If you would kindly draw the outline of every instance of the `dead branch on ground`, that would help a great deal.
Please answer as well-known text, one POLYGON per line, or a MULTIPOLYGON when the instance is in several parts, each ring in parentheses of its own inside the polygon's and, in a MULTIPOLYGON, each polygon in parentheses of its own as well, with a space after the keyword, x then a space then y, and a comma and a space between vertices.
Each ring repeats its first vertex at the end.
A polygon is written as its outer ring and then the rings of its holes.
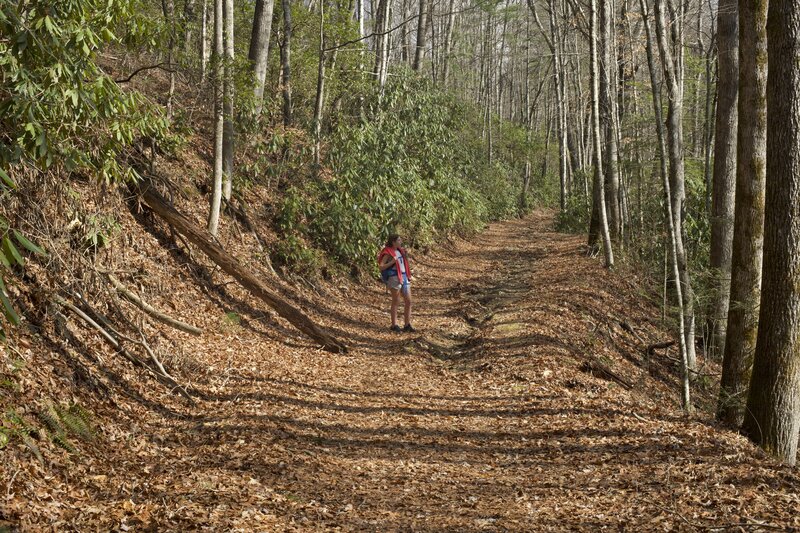
POLYGON ((154 318, 165 324, 181 331, 195 335, 201 335, 203 330, 174 318, 154 308, 140 297, 128 289, 120 280, 110 273, 106 273, 106 275, 116 290, 126 299, 154 318))

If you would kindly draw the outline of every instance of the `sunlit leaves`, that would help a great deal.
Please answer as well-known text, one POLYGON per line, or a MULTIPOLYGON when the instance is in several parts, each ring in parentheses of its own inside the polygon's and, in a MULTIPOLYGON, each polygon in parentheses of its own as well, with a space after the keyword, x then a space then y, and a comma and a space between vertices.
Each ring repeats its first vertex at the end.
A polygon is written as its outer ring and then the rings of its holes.
POLYGON ((116 28, 134 26, 141 15, 137 11, 138 2, 117 2, 113 0, 35 0, 26 2, 4 2, 0 4, 0 111, 4 119, 5 136, 0 148, 0 162, 7 165, 24 159, 46 170, 58 164, 70 171, 78 171, 105 181, 124 179, 128 173, 117 164, 106 163, 138 138, 160 136, 165 130, 166 124, 158 110, 137 93, 124 91, 97 66, 95 55, 101 47, 118 41, 116 28))
MULTIPOLYGON (((0 306, 7 321, 14 325, 19 324, 19 317, 8 297, 8 293, 4 277, 4 273, 17 266, 21 267, 25 265, 25 259, 22 250, 41 256, 46 255, 45 251, 18 231, 9 227, 8 223, 4 218, 0 217, 0 252, 0 306)), ((0 322, 0 337, 5 338, 5 332, 0 322)))

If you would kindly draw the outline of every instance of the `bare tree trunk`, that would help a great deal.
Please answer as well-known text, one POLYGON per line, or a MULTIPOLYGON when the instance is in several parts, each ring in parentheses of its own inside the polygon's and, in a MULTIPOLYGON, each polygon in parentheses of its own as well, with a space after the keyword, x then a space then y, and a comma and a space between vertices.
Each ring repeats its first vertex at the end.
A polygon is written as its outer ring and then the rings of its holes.
POLYGON ((183 22, 184 38, 183 43, 184 53, 188 54, 191 50, 192 36, 193 26, 195 22, 196 13, 195 9, 196 7, 195 0, 186 0, 184 4, 184 11, 183 22))
POLYGON ((388 34, 389 24, 389 0, 379 0, 376 20, 375 33, 375 50, 376 54, 375 63, 375 77, 381 90, 385 87, 388 66, 389 38, 388 34))
POLYGON ((416 71, 420 69, 422 60, 424 57, 426 45, 427 33, 427 24, 428 20, 427 11, 429 8, 429 4, 428 0, 420 0, 419 5, 419 10, 415 54, 412 68, 416 71))
POLYGON ((524 106, 526 130, 526 157, 519 203, 519 212, 521 216, 528 209, 528 193, 532 171, 532 166, 530 157, 533 123, 533 110, 531 106, 530 95, 530 28, 529 17, 526 17, 525 34, 525 58, 524 69, 525 73, 524 80, 524 106))
POLYGON ((453 32, 455 20, 455 0, 450 0, 448 14, 443 56, 442 79, 442 84, 446 87, 449 81, 451 60, 450 59, 453 41, 453 32))
MULTIPOLYGON (((365 13, 364 0, 355 0, 355 11, 354 15, 358 24, 358 35, 359 39, 365 39, 365 13)), ((358 67, 360 80, 363 80, 365 76, 365 65, 364 61, 365 51, 365 46, 362 44, 359 48, 359 65, 358 67)), ((358 100, 358 107, 359 117, 363 117, 364 113, 364 96, 362 91, 359 91, 358 100)))
POLYGON ((768 111, 766 208, 764 234, 763 278, 758 338, 745 419, 743 428, 750 438, 772 455, 790 464, 796 462, 800 424, 800 289, 800 171, 800 126, 797 118, 800 114, 800 71, 797 67, 797 59, 800 55, 800 5, 794 0, 770 0, 767 24, 767 38, 769 45, 767 96, 768 111))
POLYGON ((291 52, 292 30, 292 4, 291 0, 282 0, 283 22, 283 43, 281 50, 282 84, 283 114, 283 122, 285 127, 290 127, 293 123, 293 109, 291 77, 291 52))
MULTIPOLYGON (((548 158, 549 154, 553 120, 552 118, 552 114, 548 112, 545 117, 545 126, 546 130, 545 137, 545 147, 540 170, 540 183, 545 181, 548 169, 548 158)), ((547 109, 551 108, 548 104, 547 109)))
POLYGON ((718 11, 718 26, 717 39, 719 72, 717 86, 718 101, 715 123, 715 135, 712 204, 710 265, 712 269, 714 288, 710 325, 711 341, 710 354, 719 356, 724 354, 730 296, 730 287, 735 195, 738 84, 739 80, 738 49, 738 29, 737 0, 720 0, 718 11))
POLYGON ((608 213, 608 222, 612 238, 618 240, 621 233, 621 216, 619 198, 618 154, 617 134, 615 126, 614 105, 617 95, 616 89, 612 87, 612 70, 615 64, 615 59, 612 53, 612 40, 616 37, 612 31, 612 6, 613 0, 600 0, 601 4, 600 21, 601 30, 602 54, 600 77, 600 95, 601 129, 604 133, 605 141, 604 148, 605 196, 608 213))
POLYGON ((225 29, 224 44, 225 48, 224 75, 224 99, 223 112, 224 116, 223 135, 223 197, 227 202, 231 199, 234 167, 234 150, 235 134, 233 118, 234 108, 234 11, 233 0, 225 0, 224 9, 224 21, 225 29))
POLYGON ((599 66, 597 44, 598 39, 597 30, 597 0, 591 0, 590 7, 590 55, 592 94, 592 114, 593 122, 592 126, 595 145, 594 156, 594 173, 593 202, 599 214, 599 224, 603 242, 605 265, 608 268, 612 267, 614 262, 605 204, 605 196, 603 180, 603 165, 599 100, 599 66))
MULTIPOLYGON (((588 158, 586 152, 586 147, 584 141, 586 137, 584 130, 584 120, 586 116, 586 106, 583 99, 584 90, 583 89, 581 65, 581 61, 576 60, 574 77, 575 81, 576 107, 576 116, 575 116, 578 151, 578 159, 579 163, 578 167, 584 175, 584 183, 586 182, 585 169, 588 163, 588 158)), ((579 53, 578 46, 578 36, 575 35, 574 53, 579 53)), ((588 198, 588 187, 585 187, 585 193, 588 198)))
POLYGON ((502 121, 503 115, 504 75, 505 77, 504 67, 506 43, 506 35, 508 23, 508 0, 503 3, 504 8, 503 21, 501 36, 501 40, 499 53, 499 57, 497 61, 498 71, 498 75, 496 84, 497 90, 497 94, 496 111, 498 116, 502 121))
POLYGON ((741 0, 739 4, 739 85, 735 213, 730 294, 731 304, 729 310, 718 411, 717 417, 737 428, 744 421, 744 408, 758 333, 758 319, 760 296, 764 222, 764 203, 766 172, 767 98, 767 47, 766 34, 767 0, 741 0))
MULTIPOLYGON (((684 299, 680 277, 680 269, 678 259, 678 231, 674 223, 675 217, 672 211, 672 194, 667 164, 667 151, 662 110, 662 99, 660 85, 657 80, 653 40, 646 0, 639 0, 641 12, 646 34, 646 50, 651 83, 652 97, 658 142, 657 146, 665 200, 666 212, 665 218, 670 240, 670 253, 664 254, 671 259, 672 272, 675 288, 679 321, 679 328, 678 335, 681 358, 681 378, 682 406, 688 412, 692 411, 690 392, 688 349, 686 342, 684 314, 683 305, 684 299)), ((667 266, 665 261, 665 305, 666 303, 666 284, 667 266)))
POLYGON ((430 43, 431 51, 430 56, 431 74, 431 78, 434 83, 436 83, 438 79, 438 70, 439 40, 441 39, 441 35, 437 30, 438 25, 434 19, 435 5, 431 0, 427 12, 428 25, 430 36, 430 43))
MULTIPOLYGON (((656 35, 665 78, 668 97, 667 132, 668 143, 670 184, 672 197, 672 212, 676 234, 676 248, 684 299, 683 303, 686 328, 685 333, 689 368, 695 370, 696 364, 694 337, 695 323, 693 297, 687 259, 683 241, 685 204, 685 182, 683 136, 683 94, 681 72, 682 61, 680 54, 673 60, 673 49, 668 42, 665 15, 665 0, 655 0, 655 9, 656 35)), ((673 35, 673 45, 680 50, 682 49, 680 29, 676 29, 681 21, 672 19, 673 35)))
POLYGON ((550 6, 550 21, 551 39, 553 44, 552 48, 554 56, 554 70, 556 86, 556 99, 558 115, 558 129, 557 127, 559 153, 560 209, 565 211, 568 192, 568 184, 569 180, 568 167, 567 119, 566 118, 567 110, 564 61, 562 53, 563 52, 560 31, 558 24, 555 0, 549 0, 550 6))
POLYGON ((214 49, 212 59, 214 70, 213 90, 214 94, 214 164, 212 198, 208 224, 208 232, 216 238, 218 230, 223 185, 223 93, 224 76, 223 61, 224 48, 223 39, 223 0, 214 0, 214 49))
POLYGON ((169 31, 167 63, 167 67, 169 71, 169 86, 166 107, 166 114, 168 119, 171 119, 173 114, 173 100, 175 89, 175 79, 174 52, 176 36, 175 9, 174 0, 162 0, 162 9, 169 31))
POLYGON ((210 57, 211 51, 210 37, 208 29, 208 0, 203 0, 203 8, 201 26, 201 48, 200 52, 201 60, 201 80, 206 81, 207 68, 210 57))
MULTIPOLYGON (((715 59, 713 50, 709 49, 706 53, 705 66, 705 77, 706 87, 704 113, 703 138, 704 178, 706 185, 706 210, 709 215, 713 217, 713 153, 714 129, 711 123, 716 111, 716 92, 713 90, 716 85, 716 73, 717 63, 713 60, 715 59)), ((715 35, 716 30, 712 28, 712 35, 715 35)))
POLYGON ((320 172, 321 160, 320 150, 321 144, 321 129, 325 84, 325 44, 324 21, 324 4, 325 0, 320 0, 319 11, 320 15, 319 30, 318 71, 317 88, 316 92, 313 125, 315 145, 314 146, 314 164, 317 172, 320 172))
POLYGON ((256 117, 261 114, 263 107, 263 98, 269 59, 269 50, 274 4, 274 0, 256 0, 250 44, 248 57, 252 64, 254 80, 254 100, 255 106, 254 110, 256 117))
MULTIPOLYGON (((410 49, 408 34, 404 26, 401 31, 401 35, 400 40, 401 44, 400 57, 401 62, 406 63, 410 62, 410 49)), ((410 0, 402 0, 402 21, 408 20, 409 16, 409 4, 410 0)))
POLYGON ((529 7, 534 16, 535 21, 547 44, 552 54, 554 71, 556 100, 558 118, 557 123, 557 132, 559 144, 559 169, 560 191, 560 208, 562 212, 566 209, 568 174, 568 169, 566 109, 566 92, 564 81, 564 65, 560 33, 557 20, 556 5, 554 0, 548 0, 549 20, 550 32, 546 32, 540 21, 534 0, 528 0, 529 7))

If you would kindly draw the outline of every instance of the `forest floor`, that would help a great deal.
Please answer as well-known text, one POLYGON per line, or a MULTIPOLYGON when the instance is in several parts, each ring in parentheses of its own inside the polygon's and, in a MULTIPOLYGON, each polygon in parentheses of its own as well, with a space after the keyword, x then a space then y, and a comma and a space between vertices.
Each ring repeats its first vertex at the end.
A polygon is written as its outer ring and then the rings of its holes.
MULTIPOLYGON (((196 340, 192 366, 184 361, 183 377, 193 368, 196 403, 191 405, 171 394, 152 399, 133 392, 94 406, 99 422, 98 437, 77 456, 64 456, 68 466, 25 464, 21 445, 0 470, 0 525, 25 530, 393 531, 706 530, 753 530, 800 527, 800 471, 768 460, 743 437, 714 425, 706 407, 714 398, 698 381, 698 414, 688 419, 679 409, 675 349, 647 351, 648 346, 671 338, 660 322, 660 310, 645 298, 630 275, 604 270, 599 260, 584 256, 583 238, 554 232, 552 213, 538 212, 526 218, 494 224, 471 241, 459 241, 415 262, 415 334, 388 332, 388 296, 379 284, 331 286, 306 301, 304 307, 351 346, 349 354, 335 356, 318 350, 271 317, 241 303, 241 321, 196 340)), ((706 364, 700 373, 712 374, 719 369, 706 364)))

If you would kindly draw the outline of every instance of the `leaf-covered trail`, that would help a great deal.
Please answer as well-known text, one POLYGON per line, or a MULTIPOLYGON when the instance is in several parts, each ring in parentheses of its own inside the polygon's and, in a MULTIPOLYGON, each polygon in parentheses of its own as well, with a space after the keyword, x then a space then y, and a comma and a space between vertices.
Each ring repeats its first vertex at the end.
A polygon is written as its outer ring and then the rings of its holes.
POLYGON ((551 219, 542 215, 495 225, 474 241, 419 263, 415 289, 417 335, 399 335, 386 332, 386 295, 379 289, 347 296, 328 318, 349 337, 353 350, 347 357, 322 353, 232 354, 223 376, 210 387, 202 412, 189 423, 177 422, 162 445, 164 461, 142 484, 142 498, 166 503, 155 510, 160 522, 179 528, 208 525, 241 528, 453 531, 627 528, 633 530, 731 524, 757 518, 784 524, 798 501, 796 472, 756 461, 751 447, 739 438, 680 416, 668 364, 643 362, 642 339, 663 340, 650 320, 655 311, 634 294, 627 297, 612 293, 628 284, 582 255, 580 239, 550 232, 551 219), (631 390, 578 370, 588 357, 599 358, 635 387, 631 390))
POLYGON ((550 214, 538 213, 529 218, 495 224, 471 242, 463 242, 416 262, 414 334, 393 334, 387 329, 387 294, 379 287, 331 287, 311 312, 348 340, 353 350, 347 355, 332 355, 312 348, 287 330, 272 340, 276 325, 261 327, 256 317, 244 317, 244 328, 203 339, 206 349, 197 352, 197 363, 210 366, 207 379, 196 386, 204 395, 195 407, 145 408, 121 438, 107 444, 109 464, 96 463, 84 478, 67 481, 85 489, 67 523, 94 529, 126 528, 167 530, 313 531, 335 529, 354 531, 479 531, 700 529, 761 521, 774 525, 800 525, 797 470, 766 461, 742 437, 715 428, 705 419, 686 420, 679 411, 673 361, 661 350, 646 358, 645 345, 669 338, 658 326, 658 309, 647 303, 623 274, 605 272, 598 261, 584 256, 581 238, 554 233, 550 214), (619 380, 586 369, 592 366, 610 369, 619 380))

